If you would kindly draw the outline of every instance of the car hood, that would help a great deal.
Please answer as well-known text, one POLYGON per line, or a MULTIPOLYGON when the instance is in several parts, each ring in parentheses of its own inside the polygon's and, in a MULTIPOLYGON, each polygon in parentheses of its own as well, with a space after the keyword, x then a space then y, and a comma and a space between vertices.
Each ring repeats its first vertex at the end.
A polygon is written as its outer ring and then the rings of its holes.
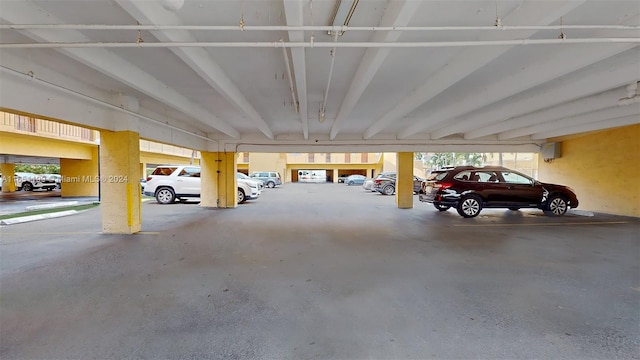
POLYGON ((575 193, 573 189, 567 186, 563 185, 548 183, 540 182, 540 183, 546 190, 551 191, 557 190, 573 194, 575 195, 575 193))

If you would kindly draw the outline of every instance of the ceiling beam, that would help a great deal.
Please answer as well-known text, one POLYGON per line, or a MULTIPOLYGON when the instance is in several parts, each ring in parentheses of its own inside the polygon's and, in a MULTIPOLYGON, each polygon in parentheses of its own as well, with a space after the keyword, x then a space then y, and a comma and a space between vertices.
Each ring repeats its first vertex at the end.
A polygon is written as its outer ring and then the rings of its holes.
POLYGON ((585 97, 555 106, 500 122, 483 128, 483 130, 491 134, 495 134, 519 128, 528 126, 532 124, 541 123, 573 116, 581 114, 585 114, 607 108, 617 105, 618 101, 625 96, 625 91, 621 87, 592 96, 585 97))
POLYGON ((542 140, 556 137, 576 134, 607 129, 624 126, 640 124, 640 115, 631 115, 631 116, 609 119, 592 123, 582 124, 570 127, 532 134, 531 139, 538 139, 542 140))
MULTIPOLYGON (((107 49, 55 49, 67 56, 98 71, 179 111, 183 112, 207 127, 214 129, 234 138, 240 138, 240 133, 231 126, 192 101, 174 89, 158 80, 148 73, 107 49)), ((9 23, 26 24, 46 24, 63 22, 30 2, 22 0, 3 3, 0 18, 9 23)), ((78 31, 70 30, 55 32, 44 30, 24 30, 20 32, 30 38, 37 41, 56 42, 72 41, 79 42, 86 42, 91 40, 78 31)))
MULTIPOLYGON (((384 62, 391 50, 390 48, 369 48, 364 55, 357 70, 339 110, 330 132, 330 139, 334 140, 340 130, 342 124, 349 116, 364 92, 384 62)), ((390 26, 394 27, 407 26, 412 18, 415 14, 422 3, 417 1, 402 0, 404 1, 392 1, 382 18, 379 26, 390 26)), ((375 42, 394 42, 398 40, 402 34, 401 30, 393 32, 376 32, 370 41, 375 42)))
MULTIPOLYGON (((387 128, 391 124, 401 119, 434 97, 472 73, 494 60, 513 47, 506 46, 499 48, 469 48, 460 52, 444 66, 440 69, 422 86, 407 95, 405 99, 384 115, 365 131, 364 138, 368 139, 387 128)), ((565 0, 556 2, 525 2, 502 20, 506 23, 520 24, 521 23, 546 25, 558 20, 563 15, 581 5, 585 0, 576 1, 565 0)), ((523 32, 520 37, 527 38, 536 32, 532 30, 523 32)), ((508 34, 500 34, 502 38, 508 34)))
POLYGON ((575 80, 567 80, 552 88, 544 86, 532 93, 528 93, 498 105, 493 106, 488 110, 475 113, 460 119, 459 125, 465 128, 464 138, 468 140, 482 137, 500 132, 502 119, 510 119, 534 112, 569 101, 578 99, 611 89, 627 85, 638 78, 638 72, 637 61, 630 56, 627 63, 605 66, 598 70, 577 74, 575 80))
MULTIPOLYGON (((550 56, 532 59, 528 65, 523 65, 518 72, 507 76, 490 84, 479 93, 473 93, 448 106, 429 113, 428 119, 410 126, 398 134, 399 138, 407 137, 432 127, 444 124, 451 124, 453 119, 530 89, 616 55, 635 46, 628 44, 616 44, 609 46, 605 45, 593 46, 571 45, 564 47, 550 56)), ((438 139, 456 133, 458 128, 449 128, 431 131, 431 139, 438 139)))
MULTIPOLYGON (((309 128, 307 94, 306 57, 304 48, 291 48, 291 53, 293 68, 293 73, 292 75, 295 79, 297 96, 303 131, 303 136, 305 140, 309 138, 309 128)), ((287 26, 300 26, 304 25, 303 6, 304 2, 301 0, 283 0, 287 26)), ((304 41, 304 31, 288 31, 289 41, 300 42, 304 41)))
POLYGON ((512 130, 498 134, 498 140, 507 140, 537 133, 541 133, 553 130, 565 128, 611 119, 635 115, 640 120, 640 107, 637 103, 621 106, 616 106, 585 114, 578 115, 537 124, 512 130))
MULTIPOLYGON (((222 68, 210 57, 204 48, 185 48, 173 47, 169 49, 180 58, 203 79, 237 109, 247 116, 262 133, 270 139, 275 137, 265 121, 226 74, 222 68)), ((141 24, 172 24, 176 25, 181 23, 181 19, 173 12, 166 11, 160 2, 148 1, 116 0, 118 4, 141 24)), ((197 40, 192 34, 185 30, 174 30, 170 31, 150 31, 156 38, 164 42, 196 42, 197 40)))

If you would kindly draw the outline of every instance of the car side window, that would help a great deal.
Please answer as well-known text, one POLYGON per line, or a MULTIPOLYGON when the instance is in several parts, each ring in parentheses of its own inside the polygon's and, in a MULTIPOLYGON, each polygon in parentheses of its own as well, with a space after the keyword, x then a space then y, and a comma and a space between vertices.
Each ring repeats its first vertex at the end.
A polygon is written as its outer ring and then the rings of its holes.
POLYGON ((505 182, 509 183, 518 184, 522 184, 531 185, 532 183, 531 179, 528 178, 516 173, 510 172, 502 172, 502 176, 503 176, 505 182))
POLYGON ((454 178, 455 179, 461 181, 469 181, 471 178, 471 172, 469 171, 461 171, 461 172, 455 175, 454 178))
POLYGON ((497 182, 499 181, 498 177, 496 173, 492 171, 480 171, 475 173, 477 174, 475 175, 479 176, 479 182, 497 182))
POLYGON ((156 168, 151 175, 160 175, 167 176, 172 174, 177 168, 173 167, 158 167, 160 168, 156 168))
POLYGON ((178 175, 178 176, 189 177, 200 177, 200 170, 199 168, 187 167, 188 168, 184 168, 178 175))

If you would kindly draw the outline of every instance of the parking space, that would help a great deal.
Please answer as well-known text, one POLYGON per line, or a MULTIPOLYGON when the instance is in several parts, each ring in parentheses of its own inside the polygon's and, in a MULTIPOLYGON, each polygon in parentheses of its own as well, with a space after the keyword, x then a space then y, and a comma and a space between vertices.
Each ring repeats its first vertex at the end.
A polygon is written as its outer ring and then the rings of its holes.
POLYGON ((476 218, 464 219, 453 210, 442 212, 415 200, 413 209, 397 209, 394 198, 343 184, 288 184, 264 191, 260 198, 228 210, 202 209, 196 203, 163 205, 150 201, 143 203, 143 233, 134 235, 100 235, 99 208, 70 217, 0 228, 2 298, 0 358, 14 358, 414 358, 635 358, 640 342, 638 304, 640 300, 640 220, 599 214, 569 213, 561 218, 545 217, 540 210, 485 210, 476 218))

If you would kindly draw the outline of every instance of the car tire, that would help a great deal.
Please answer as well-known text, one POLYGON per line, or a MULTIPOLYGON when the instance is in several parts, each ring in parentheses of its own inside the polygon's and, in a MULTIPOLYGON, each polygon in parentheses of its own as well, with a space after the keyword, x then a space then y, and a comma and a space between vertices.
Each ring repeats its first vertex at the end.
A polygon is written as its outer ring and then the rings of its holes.
POLYGON ((25 191, 33 191, 33 186, 32 184, 28 182, 24 182, 22 185, 22 189, 25 191))
POLYGON ((390 185, 386 185, 382 190, 382 194, 387 195, 392 195, 395 193, 395 189, 394 186, 390 185))
POLYGON ((517 211, 521 209, 518 207, 509 207, 508 209, 513 211, 517 211))
POLYGON ((564 215, 567 211, 569 206, 567 200, 563 196, 557 195, 553 195, 548 200, 546 208, 543 212, 548 216, 560 216, 564 215))
POLYGON ((348 182, 347 185, 347 186, 351 186, 355 184, 351 181, 352 182, 348 182))
POLYGON ((270 188, 275 188, 275 182, 271 181, 270 181, 268 182, 267 183, 267 187, 270 188))
POLYGON ((244 190, 240 188, 238 188, 237 200, 238 204, 242 204, 242 203, 246 202, 246 198, 244 190))
POLYGON ((170 204, 174 202, 176 198, 175 193, 171 188, 167 187, 163 187, 156 190, 156 192, 155 197, 158 203, 163 205, 170 204))
POLYGON ((475 217, 479 214, 482 209, 482 201, 478 196, 474 195, 469 195, 461 198, 456 208, 460 216, 467 218, 475 217))
POLYGON ((436 203, 433 204, 436 209, 442 212, 450 209, 450 206, 440 204, 436 203))

